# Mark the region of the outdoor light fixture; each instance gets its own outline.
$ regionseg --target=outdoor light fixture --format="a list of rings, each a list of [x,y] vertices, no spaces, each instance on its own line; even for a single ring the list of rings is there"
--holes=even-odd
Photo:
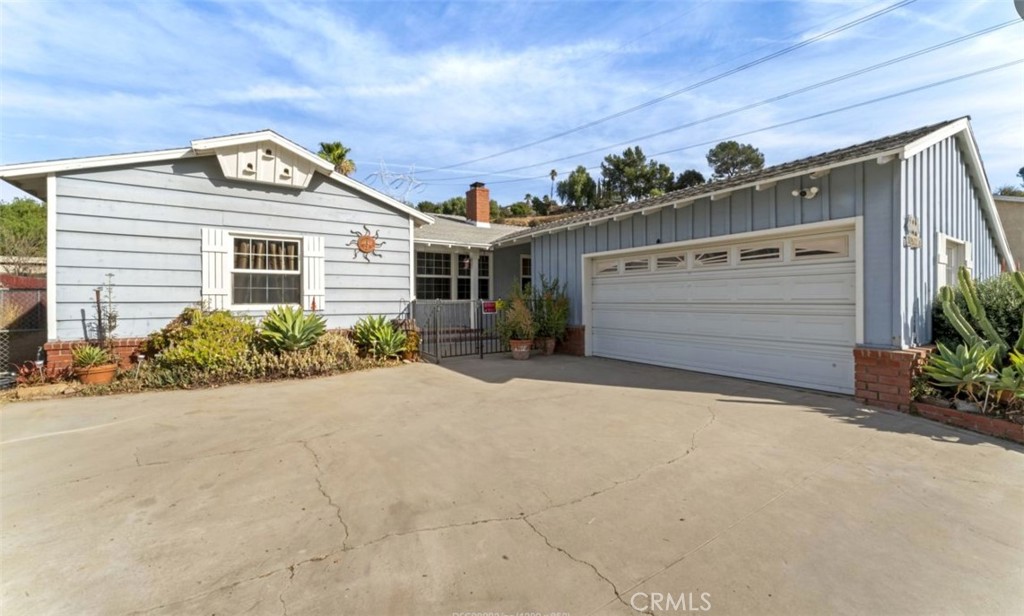
[[[819,191],[819,187],[809,187],[811,188],[793,190],[791,194],[795,197],[802,197],[806,199],[812,199],[816,196]]]

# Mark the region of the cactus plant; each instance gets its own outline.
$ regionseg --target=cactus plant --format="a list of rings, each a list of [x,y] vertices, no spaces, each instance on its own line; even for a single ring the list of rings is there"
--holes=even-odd
[[[955,294],[951,288],[945,286],[940,289],[939,298],[944,316],[969,347],[985,344],[997,346],[997,364],[1001,364],[1007,353],[1014,350],[1024,351],[1024,327],[1015,343],[1004,339],[998,332],[988,317],[979,296],[977,288],[967,268],[961,267],[957,274],[963,296],[974,324],[981,330],[980,334],[955,303]],[[1010,276],[1014,286],[1024,298],[1024,273],[1015,272]],[[1022,314],[1022,325],[1024,325],[1024,314]]]

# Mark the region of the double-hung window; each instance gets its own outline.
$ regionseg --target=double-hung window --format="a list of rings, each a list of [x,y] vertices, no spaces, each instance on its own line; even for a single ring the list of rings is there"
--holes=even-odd
[[[302,304],[300,241],[296,239],[280,239],[238,236],[233,236],[232,248],[231,287],[232,291],[231,302],[234,306],[257,305]]]
[[[478,299],[490,299],[490,256],[482,253],[478,258]]]

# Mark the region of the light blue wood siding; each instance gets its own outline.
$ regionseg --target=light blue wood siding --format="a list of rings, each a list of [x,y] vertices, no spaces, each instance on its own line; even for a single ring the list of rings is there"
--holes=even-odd
[[[870,297],[865,306],[866,321],[865,338],[877,345],[889,346],[894,332],[891,303],[895,286],[892,220],[897,202],[899,167],[895,162],[878,165],[874,160],[835,169],[828,175],[814,180],[806,176],[778,182],[774,187],[761,191],[746,188],[714,202],[706,198],[679,209],[668,206],[647,216],[637,213],[621,221],[612,221],[534,238],[533,247],[535,275],[543,274],[567,282],[572,303],[571,319],[574,324],[581,322],[582,254],[787,227],[816,222],[865,216],[865,296]],[[794,189],[819,187],[819,193],[812,199],[792,197]]]
[[[531,251],[530,243],[497,249],[493,253],[493,266],[492,282],[494,286],[491,297],[495,299],[508,297],[514,284],[520,279],[520,263],[521,255],[529,255]]]
[[[993,233],[994,223],[985,217],[979,199],[978,187],[972,182],[962,151],[956,138],[950,137],[902,162],[903,168],[901,190],[903,207],[901,219],[895,224],[899,267],[903,275],[903,283],[898,290],[898,314],[899,334],[903,344],[911,346],[931,342],[931,317],[932,305],[938,291],[937,235],[941,233],[971,244],[975,277],[983,279],[997,275],[1000,271],[1000,262]],[[901,246],[906,215],[916,216],[920,225],[921,249],[912,249]]]
[[[65,340],[83,339],[83,329],[94,318],[93,291],[113,272],[115,301],[120,314],[119,337],[142,336],[162,327],[188,305],[200,301],[202,280],[201,229],[207,227],[288,235],[317,235],[326,238],[326,302],[324,313],[330,327],[348,327],[365,314],[398,314],[410,297],[410,234],[408,217],[384,205],[359,196],[317,173],[307,191],[225,180],[212,156],[138,167],[105,169],[66,174],[57,177],[57,338]],[[346,245],[365,224],[385,242],[371,263],[353,257],[353,249]]]

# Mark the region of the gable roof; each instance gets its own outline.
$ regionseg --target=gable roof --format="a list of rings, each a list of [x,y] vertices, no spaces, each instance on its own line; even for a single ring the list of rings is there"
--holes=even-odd
[[[317,171],[357,193],[376,200],[413,218],[419,225],[433,223],[431,217],[372,188],[335,171],[332,165],[307,149],[269,129],[258,131],[192,140],[188,148],[168,149],[130,153],[13,164],[0,166],[0,178],[46,201],[46,184],[44,180],[47,175],[73,171],[116,166],[135,165],[203,156],[216,155],[216,149],[269,141],[311,164]]]
[[[766,188],[780,181],[808,174],[823,173],[831,169],[870,160],[885,162],[887,158],[909,158],[944,139],[956,135],[964,147],[969,168],[983,208],[991,223],[997,246],[1007,263],[1012,263],[1005,235],[999,222],[981,160],[970,128],[969,117],[964,116],[891,135],[859,144],[772,166],[760,170],[667,193],[660,196],[622,204],[601,210],[589,211],[507,235],[495,242],[497,246],[522,242],[537,236],[626,218],[638,212],[647,213],[669,206],[683,207],[701,198],[715,198],[739,190],[754,187]]]
[[[434,214],[434,224],[424,227],[416,232],[415,237],[416,244],[468,247],[489,249],[496,240],[521,230],[523,227],[493,223],[488,227],[479,227],[465,217],[441,214]]]

